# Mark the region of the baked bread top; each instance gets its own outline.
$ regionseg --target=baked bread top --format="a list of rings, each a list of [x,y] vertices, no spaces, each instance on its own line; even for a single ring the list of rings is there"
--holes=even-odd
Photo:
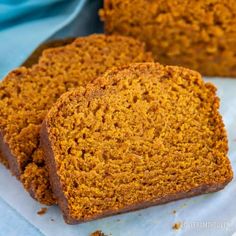
[[[223,188],[232,178],[232,172],[227,153],[228,149],[226,133],[222,119],[219,113],[219,100],[216,94],[216,88],[211,84],[204,82],[199,73],[180,67],[168,66],[152,63],[140,63],[113,69],[103,75],[91,85],[65,93],[50,110],[43,124],[41,132],[41,141],[54,191],[67,223],[78,223],[117,213],[140,208],[198,194],[216,191]]]
[[[4,145],[1,146],[2,152],[8,160],[12,173],[22,180],[25,187],[31,194],[35,198],[42,203],[47,204],[51,204],[55,202],[53,198],[49,183],[47,172],[44,165],[44,161],[42,151],[39,147],[39,131],[43,120],[48,110],[59,97],[63,93],[80,85],[83,86],[103,73],[110,67],[122,65],[132,62],[136,62],[153,61],[151,54],[146,52],[144,44],[134,39],[126,37],[117,36],[93,35],[86,37],[77,39],[70,44],[63,47],[54,48],[45,50],[38,63],[31,68],[21,67],[11,72],[0,84],[0,131]]]

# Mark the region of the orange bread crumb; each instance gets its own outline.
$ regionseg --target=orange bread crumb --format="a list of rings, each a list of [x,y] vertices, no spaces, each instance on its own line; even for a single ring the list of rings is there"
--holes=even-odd
[[[44,51],[49,48],[52,48],[64,46],[71,43],[76,39],[74,38],[67,38],[63,39],[59,39],[47,42],[45,42],[42,44],[37,48],[35,50],[27,59],[22,65],[22,66],[27,67],[31,67],[38,62]]]
[[[44,215],[47,211],[48,209],[44,207],[40,209],[37,213],[39,215]]]
[[[98,230],[90,234],[90,236],[106,236],[102,231]]]
[[[105,24],[105,31],[109,34],[120,34],[134,37],[145,42],[154,55],[157,61],[169,65],[181,65],[199,71],[204,75],[213,76],[225,76],[236,77],[236,7],[235,0],[141,0],[104,0],[104,8],[100,14]]]

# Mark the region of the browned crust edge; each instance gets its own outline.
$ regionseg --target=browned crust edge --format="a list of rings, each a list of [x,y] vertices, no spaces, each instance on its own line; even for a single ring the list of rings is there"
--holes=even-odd
[[[170,202],[172,201],[195,196],[202,194],[210,193],[218,191],[224,188],[231,180],[231,179],[226,180],[224,183],[204,185],[197,187],[187,192],[181,192],[160,198],[154,199],[153,201],[141,202],[137,204],[129,206],[120,210],[112,211],[114,210],[107,211],[103,213],[90,218],[78,220],[71,217],[68,206],[68,202],[66,198],[63,193],[63,189],[58,175],[57,174],[57,169],[51,144],[49,137],[46,120],[44,121],[40,132],[41,144],[45,153],[45,158],[49,173],[50,182],[54,193],[58,201],[59,206],[62,211],[65,222],[69,224],[76,224],[86,222],[113,215],[141,209]]]
[[[23,63],[21,66],[30,67],[37,63],[42,54],[45,49],[59,47],[64,46],[73,42],[76,38],[66,38],[62,39],[59,39],[46,42],[43,43],[38,46],[32,53]]]
[[[53,152],[50,141],[49,140],[47,129],[46,121],[44,120],[41,127],[40,136],[40,143],[42,148],[43,148],[45,160],[49,173],[49,178],[52,189],[61,210],[62,210],[63,216],[66,222],[69,223],[73,223],[73,219],[69,218],[69,213],[68,204],[67,200],[64,195],[63,192],[59,177],[57,174],[57,170]]]
[[[9,165],[7,160],[1,151],[1,148],[0,151],[0,163],[6,167],[8,169],[9,169]]]
[[[1,132],[0,133],[0,154],[3,160],[5,161],[1,162],[3,161],[0,162],[9,169],[12,174],[13,175],[23,184],[21,181],[21,177],[20,170],[19,170],[16,157],[11,153],[9,146],[4,140],[4,138]],[[37,197],[35,196],[35,192],[31,189],[33,188],[28,188],[30,189],[26,189],[30,196],[37,201],[38,201]]]
[[[17,158],[12,154],[8,144],[4,141],[4,136],[1,131],[0,134],[0,151],[2,155],[3,158],[7,160],[10,170],[13,175],[17,177],[17,179],[20,179],[20,173],[17,162]]]
[[[3,137],[0,131],[0,163],[3,164],[8,170],[10,168],[9,165],[8,161],[2,150],[3,149],[2,146],[4,145],[3,141]]]

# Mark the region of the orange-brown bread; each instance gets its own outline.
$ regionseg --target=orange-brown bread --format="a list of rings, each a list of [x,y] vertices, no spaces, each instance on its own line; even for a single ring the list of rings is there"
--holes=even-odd
[[[76,39],[74,38],[67,38],[63,39],[60,39],[47,42],[44,43],[37,48],[30,56],[22,65],[22,66],[26,67],[30,67],[37,63],[42,54],[45,49],[58,47],[60,46],[64,46],[68,44],[73,42]],[[1,148],[0,151],[0,163],[2,163],[5,167],[9,168],[8,162],[7,160],[1,152]],[[1,142],[1,137],[0,140]]]
[[[0,84],[0,131],[3,135],[1,149],[3,153],[8,160],[12,172],[23,182],[24,186],[34,198],[42,203],[50,205],[55,202],[50,186],[47,171],[45,167],[42,149],[40,149],[39,138],[39,131],[43,120],[49,109],[61,94],[80,85],[84,85],[91,81],[103,73],[109,68],[114,66],[123,65],[132,62],[137,62],[154,61],[150,53],[145,52],[144,44],[132,38],[117,36],[91,35],[91,36],[77,39],[72,43],[67,46],[45,50],[38,64],[30,68],[21,67],[11,72]]]
[[[1,136],[1,132],[0,135],[0,163],[2,164],[7,168],[9,168],[8,162],[6,158],[3,154],[1,150],[3,145],[3,142],[1,141],[3,141]]]
[[[0,163],[2,164],[7,168],[9,168],[8,162],[2,153],[0,151]]]
[[[22,66],[27,67],[31,67],[35,64],[38,63],[39,58],[42,56],[43,51],[49,48],[52,48],[64,46],[71,43],[76,39],[74,38],[66,38],[64,39],[59,39],[47,42],[42,43],[39,47],[38,46],[35,50],[27,59],[22,65]]]
[[[101,17],[105,24],[105,31],[109,34],[119,34],[132,36],[146,42],[148,49],[151,49],[157,61],[169,65],[180,65],[197,70],[204,75],[213,76],[227,76],[236,77],[236,4],[235,0],[104,0],[104,9],[100,12]]]
[[[230,162],[227,156],[228,147],[226,134],[222,118],[219,112],[219,100],[216,94],[216,89],[212,84],[204,83],[199,73],[184,68],[167,66],[153,63],[141,63],[110,70],[92,84],[84,88],[78,88],[63,95],[51,109],[44,120],[41,130],[41,143],[45,153],[45,157],[54,193],[62,210],[67,223],[78,223],[117,213],[133,210],[182,198],[215,191],[222,189],[232,179],[233,175]]]

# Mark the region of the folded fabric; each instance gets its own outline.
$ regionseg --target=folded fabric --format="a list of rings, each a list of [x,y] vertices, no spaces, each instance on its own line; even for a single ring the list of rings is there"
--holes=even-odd
[[[0,1],[0,77],[1,80],[9,71],[18,66],[25,60],[38,45],[72,23],[73,21],[81,12],[87,0],[45,0],[37,1],[33,0],[23,1],[16,0]]]

